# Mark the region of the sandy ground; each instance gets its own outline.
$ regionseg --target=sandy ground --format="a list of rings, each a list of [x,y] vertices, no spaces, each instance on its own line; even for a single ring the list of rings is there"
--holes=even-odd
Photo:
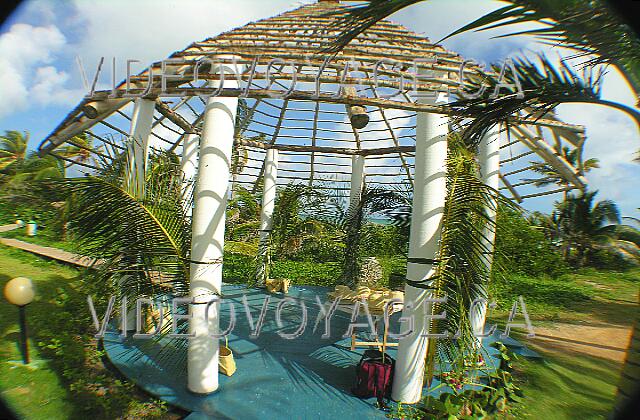
[[[527,340],[544,348],[552,348],[561,351],[579,353],[614,361],[620,362],[624,360],[626,350],[629,344],[632,328],[618,325],[598,323],[598,326],[561,323],[556,323],[550,327],[535,327],[535,337]]]

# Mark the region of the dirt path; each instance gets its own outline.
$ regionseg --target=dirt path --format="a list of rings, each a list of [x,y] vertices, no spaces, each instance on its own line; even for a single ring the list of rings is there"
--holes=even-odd
[[[567,352],[579,353],[614,361],[620,362],[624,360],[627,347],[629,343],[632,328],[618,325],[598,323],[598,326],[561,323],[557,323],[550,327],[535,327],[535,337],[527,340],[530,342],[544,348]]]

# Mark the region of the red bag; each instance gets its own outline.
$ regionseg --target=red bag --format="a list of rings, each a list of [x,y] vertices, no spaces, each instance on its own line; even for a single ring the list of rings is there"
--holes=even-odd
[[[383,398],[389,398],[391,391],[395,361],[389,356],[377,350],[366,350],[356,368],[356,383],[351,392],[358,397],[365,398],[376,397],[381,408],[388,408],[384,402]]]

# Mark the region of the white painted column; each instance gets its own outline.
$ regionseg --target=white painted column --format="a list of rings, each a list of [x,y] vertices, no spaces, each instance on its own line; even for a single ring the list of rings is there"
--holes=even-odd
[[[350,195],[348,211],[350,213],[354,211],[359,204],[365,179],[365,169],[366,157],[361,155],[352,155],[352,165],[350,187]]]
[[[184,136],[182,147],[182,152],[180,164],[182,175],[182,196],[185,207],[185,211],[188,216],[192,216],[191,196],[192,196],[197,173],[198,153],[200,138],[197,134],[189,133]]]
[[[478,157],[482,182],[497,191],[499,187],[500,153],[500,133],[499,126],[493,126],[485,135],[482,139],[478,151]],[[485,324],[487,307],[487,302],[485,301],[479,305],[475,305],[474,309],[470,315],[470,319],[473,332],[477,337],[483,333]],[[484,246],[489,253],[485,255],[484,262],[488,272],[490,273],[492,264],[495,238],[495,228],[492,226],[488,226],[483,232],[484,236],[482,239]],[[487,215],[491,221],[495,224],[497,215],[495,207],[497,203],[494,203],[494,208],[490,207],[486,209]],[[479,346],[483,338],[478,338],[476,342]]]
[[[188,388],[191,392],[206,394],[218,389],[218,378],[219,342],[210,335],[219,331],[218,305],[209,305],[208,321],[205,316],[207,304],[216,294],[220,294],[222,283],[222,262],[224,242],[225,214],[227,203],[233,142],[238,99],[234,97],[210,97],[204,112],[204,123],[200,141],[198,169],[194,194],[194,204],[192,224],[192,240],[191,259],[197,263],[191,263],[190,295],[193,301],[190,307],[189,333],[193,336],[189,339],[188,358]],[[233,74],[226,74],[224,88],[237,88],[238,84]],[[228,65],[214,65],[213,71],[218,72],[223,66],[225,73],[234,73],[240,70]],[[215,81],[210,84],[216,88],[219,82]]]
[[[268,275],[265,270],[266,270],[268,246],[273,224],[273,213],[275,204],[276,196],[277,173],[278,167],[278,149],[272,148],[267,150],[265,158],[263,189],[261,208],[261,223],[259,237],[259,255],[261,259],[261,270],[258,276],[258,283],[261,285]]]
[[[407,279],[413,281],[426,281],[434,274],[434,268],[432,262],[436,255],[441,232],[443,214],[446,195],[446,170],[448,119],[444,114],[417,113],[415,173],[409,248],[407,270]],[[433,294],[429,291],[414,287],[407,284],[405,290],[403,317],[414,316],[414,333],[400,340],[399,344],[392,391],[392,398],[397,401],[407,403],[416,403],[421,399],[428,339],[422,336],[428,332],[429,324],[424,316],[431,313],[431,304],[424,301]]]
[[[152,129],[153,117],[155,106],[155,100],[139,98],[135,100],[133,112],[131,118],[131,124],[129,134],[131,144],[128,145],[127,157],[128,171],[125,178],[126,186],[127,191],[133,196],[141,199],[144,195],[145,176],[149,152],[149,137]],[[135,330],[136,326],[136,315],[135,302],[129,302],[127,312],[127,330],[131,332]],[[122,287],[126,287],[123,282]]]
[[[137,98],[135,102],[131,120],[130,136],[132,143],[129,150],[129,168],[128,187],[130,192],[137,197],[142,197],[144,193],[144,188],[145,174],[149,152],[149,137],[151,133],[155,106],[155,101],[150,99]]]

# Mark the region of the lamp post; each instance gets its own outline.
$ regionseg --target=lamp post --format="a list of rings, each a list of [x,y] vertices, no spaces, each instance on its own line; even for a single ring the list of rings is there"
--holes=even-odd
[[[32,302],[35,294],[31,280],[25,277],[18,277],[11,280],[5,285],[4,292],[5,297],[9,303],[16,305],[19,309],[19,319],[21,335],[21,343],[24,363],[29,365],[29,359],[27,335],[26,314],[25,307]]]

